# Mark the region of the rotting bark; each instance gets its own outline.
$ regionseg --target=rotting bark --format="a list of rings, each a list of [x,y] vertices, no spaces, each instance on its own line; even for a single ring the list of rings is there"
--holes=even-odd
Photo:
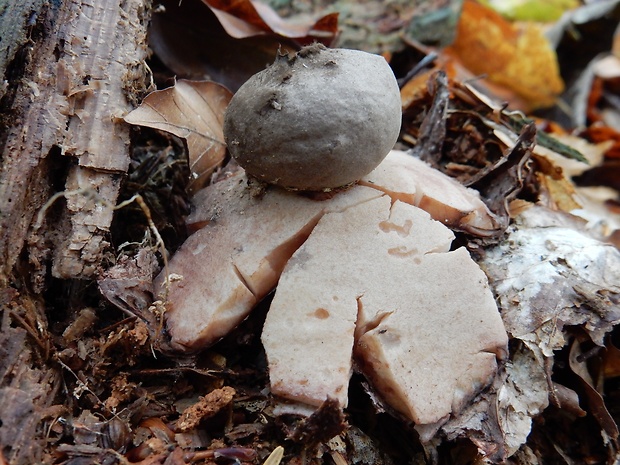
[[[0,30],[2,33],[2,39],[0,42],[0,75],[6,78],[11,78],[12,74],[23,60],[19,55],[28,52],[28,47],[24,47],[31,39],[33,28],[46,3],[45,0],[23,0],[20,2],[4,2],[0,3]],[[0,85],[0,99],[5,95],[9,87],[8,79]]]
[[[129,165],[129,128],[120,119],[147,89],[146,54],[146,23],[150,9],[150,0],[87,1],[66,0],[58,2],[9,6],[2,14],[0,34],[4,36],[13,18],[26,18],[22,23],[28,30],[23,34],[12,33],[9,37],[21,45],[11,50],[11,62],[3,63],[4,80],[8,83],[0,107],[0,115],[5,127],[1,138],[0,208],[0,283],[8,284],[15,266],[22,257],[27,258],[30,274],[37,290],[41,290],[47,262],[53,257],[52,274],[61,278],[88,278],[94,274],[108,245],[107,236],[122,177]],[[55,192],[62,192],[63,201],[49,209],[49,202]]]
[[[108,233],[121,182],[129,164],[130,128],[121,119],[148,90],[146,30],[151,0],[123,0],[98,2],[94,0],[27,0],[22,2],[0,2],[0,187],[0,463],[16,464],[49,463],[49,430],[65,412],[56,397],[63,383],[46,316],[50,310],[41,295],[49,282],[50,271],[57,278],[91,279],[107,253]]]

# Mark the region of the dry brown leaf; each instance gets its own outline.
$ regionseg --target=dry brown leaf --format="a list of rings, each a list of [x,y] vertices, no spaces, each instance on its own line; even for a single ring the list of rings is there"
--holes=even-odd
[[[539,201],[550,208],[567,212],[582,208],[582,204],[579,201],[578,196],[573,183],[563,174],[562,169],[551,160],[543,156],[535,156],[538,168],[536,175],[540,188]]]
[[[338,29],[338,13],[331,13],[319,19],[315,22],[303,23],[293,23],[285,21],[269,6],[261,2],[253,0],[236,0],[232,1],[218,0],[202,0],[209,6],[229,35],[238,39],[271,33],[290,38],[294,38],[303,45],[317,41],[329,46],[336,36]]]
[[[188,149],[190,169],[193,177],[189,187],[190,191],[195,191],[204,185],[212,173],[224,159],[226,151],[222,128],[225,110],[232,96],[231,92],[219,84],[209,81],[197,81],[179,80],[173,87],[153,92],[146,97],[140,106],[128,114],[125,118],[126,123],[154,128],[171,133],[186,140]]]
[[[408,108],[417,101],[423,98],[427,92],[427,83],[437,71],[437,67],[431,68],[433,69],[426,70],[418,74],[411,79],[407,81],[401,89],[401,101],[403,109],[407,109]]]
[[[608,126],[601,124],[593,125],[587,128],[583,131],[582,136],[594,143],[603,143],[611,145],[605,151],[605,157],[617,159],[620,158],[620,132]],[[592,165],[596,165],[598,163],[591,163]]]
[[[552,105],[559,94],[563,91],[564,85],[559,73],[557,58],[538,25],[531,23],[514,25],[505,20],[497,13],[486,7],[470,0],[465,0],[455,42],[445,51],[460,61],[473,73],[487,76],[490,81],[511,90],[529,105],[530,109]]]
[[[194,2],[183,1],[180,5],[178,0],[163,0],[162,4],[166,9],[153,14],[149,28],[149,46],[166,67],[179,79],[202,80],[211,80],[223,85],[234,92],[252,75],[264,69],[267,64],[272,63],[279,47],[285,50],[296,50],[297,46],[292,39],[265,35],[244,39],[234,39],[226,32],[217,18],[206,4],[198,1]]]
[[[604,375],[606,379],[620,377],[620,349],[614,345],[611,341],[607,341],[606,345],[606,349],[604,353],[603,360],[603,365]]]
[[[574,340],[570,348],[569,361],[570,368],[579,378],[587,400],[590,413],[594,416],[604,432],[615,442],[616,442],[620,434],[616,422],[609,412],[602,396],[595,387],[594,382],[587,366],[578,340]]]

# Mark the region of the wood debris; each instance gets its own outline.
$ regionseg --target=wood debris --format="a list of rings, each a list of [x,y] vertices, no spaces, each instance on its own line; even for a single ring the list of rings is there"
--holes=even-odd
[[[0,252],[2,266],[0,278],[3,283],[10,274],[23,247],[28,247],[36,273],[45,273],[44,265],[49,258],[49,244],[55,244],[52,271],[55,276],[63,278],[93,276],[109,244],[107,236],[120,186],[121,177],[129,166],[129,128],[119,120],[130,109],[140,93],[147,90],[145,67],[147,10],[141,2],[132,0],[125,2],[104,2],[87,6],[77,2],[65,2],[62,7],[40,11],[46,39],[34,48],[23,80],[15,91],[16,107],[24,113],[7,128],[7,138],[2,152],[3,169],[0,175]],[[64,195],[65,207],[60,210],[62,218],[51,230],[57,233],[43,238],[37,236],[42,225],[47,226],[48,206],[40,212],[45,223],[41,224],[36,215],[54,193],[50,189],[50,179],[57,170],[65,171]]]

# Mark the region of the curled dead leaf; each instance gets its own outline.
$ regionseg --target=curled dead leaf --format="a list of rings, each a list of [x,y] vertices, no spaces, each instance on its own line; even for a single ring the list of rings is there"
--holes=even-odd
[[[569,362],[571,370],[579,377],[588,404],[588,408],[590,412],[598,422],[601,428],[613,441],[617,445],[617,440],[620,435],[617,424],[608,410],[604,400],[600,392],[596,389],[595,384],[585,362],[581,348],[578,340],[574,340],[570,349]]]
[[[338,25],[338,13],[332,13],[322,17],[315,22],[297,23],[288,22],[283,19],[268,5],[254,0],[238,0],[233,2],[220,0],[203,0],[216,16],[228,34],[237,39],[266,34],[276,34],[284,37],[296,39],[302,46],[317,41],[329,46],[336,36]]]
[[[149,27],[149,47],[157,57],[178,79],[209,80],[219,83],[234,92],[252,75],[264,69],[266,64],[272,62],[275,54],[279,47],[288,50],[296,50],[298,47],[294,40],[272,35],[255,36],[245,39],[236,39],[230,36],[207,5],[199,1],[182,3],[172,0],[163,0],[162,5],[166,8],[153,14]]]
[[[209,81],[198,81],[180,80],[172,87],[150,93],[144,100],[140,106],[124,117],[125,121],[130,124],[150,127],[171,133],[185,140],[187,144],[190,169],[193,176],[189,186],[190,191],[195,191],[204,185],[212,173],[224,159],[226,150],[223,134],[223,119],[225,110],[232,96],[230,91],[217,83]]]

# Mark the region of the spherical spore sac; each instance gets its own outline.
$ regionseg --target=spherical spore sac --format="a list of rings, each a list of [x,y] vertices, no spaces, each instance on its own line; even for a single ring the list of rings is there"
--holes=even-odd
[[[333,189],[355,182],[375,168],[394,146],[399,134],[401,122],[401,104],[399,88],[391,69],[383,57],[360,51],[341,49],[328,49],[321,45],[316,44],[304,48],[292,57],[279,54],[274,64],[251,77],[234,95],[226,112],[224,123],[224,134],[230,153],[248,173],[262,181],[291,189],[315,191]]]

